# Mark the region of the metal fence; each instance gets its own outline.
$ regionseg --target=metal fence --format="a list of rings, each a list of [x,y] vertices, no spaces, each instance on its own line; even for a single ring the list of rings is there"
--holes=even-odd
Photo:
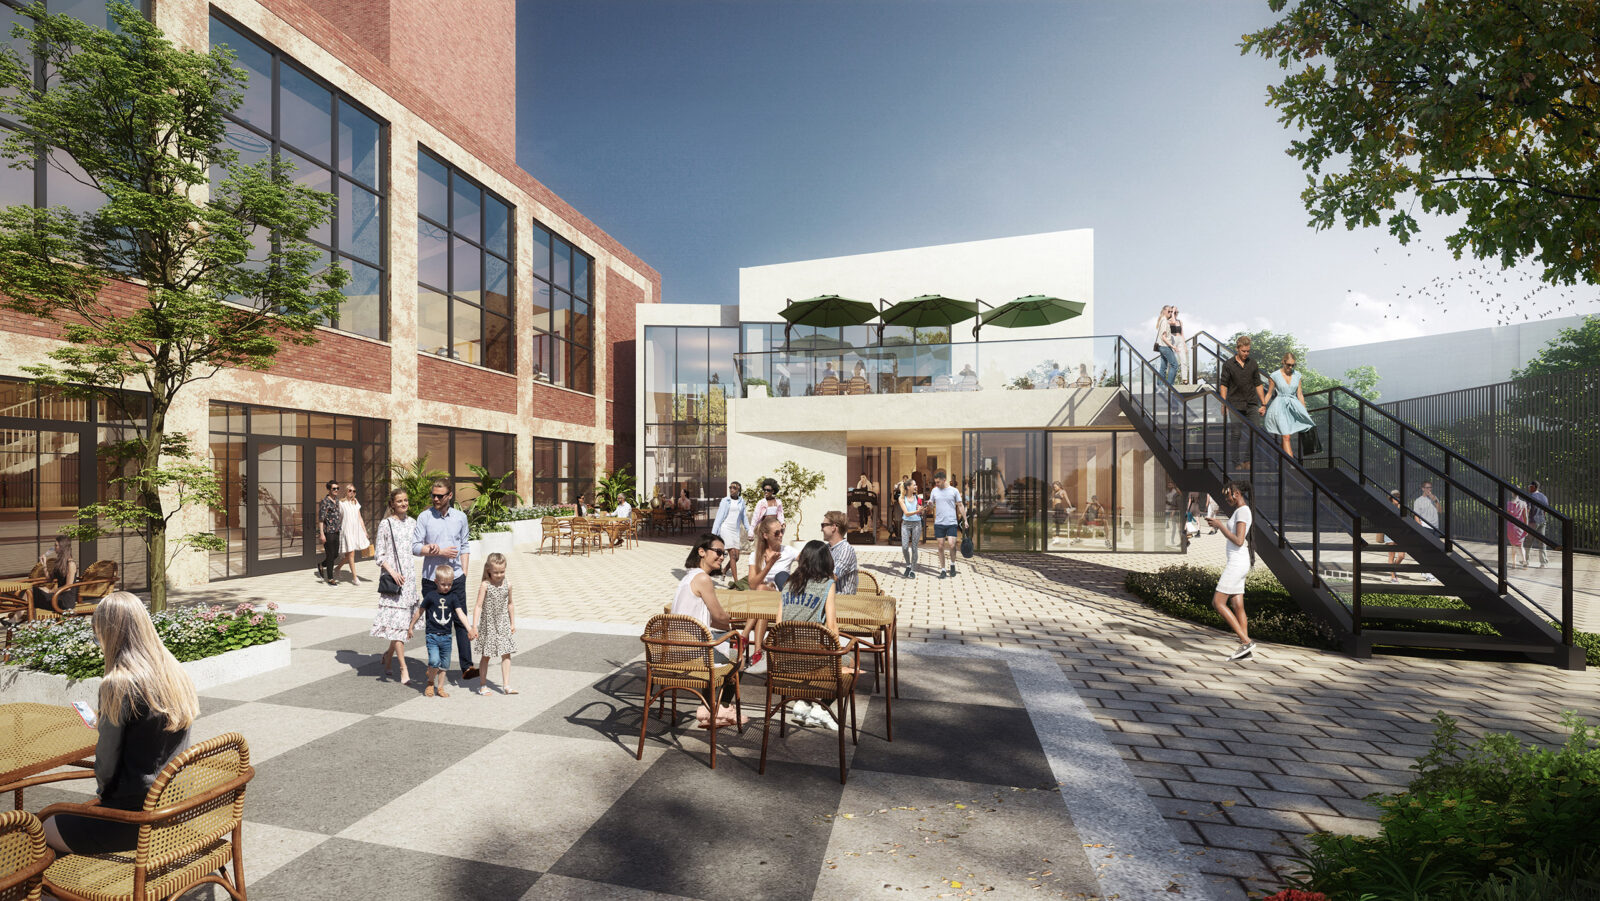
[[[1523,485],[1536,480],[1553,507],[1572,518],[1575,532],[1574,550],[1600,553],[1600,372],[1599,368],[1527,378],[1384,403],[1380,406],[1436,440],[1501,477]],[[1481,529],[1492,532],[1495,524],[1485,521]]]

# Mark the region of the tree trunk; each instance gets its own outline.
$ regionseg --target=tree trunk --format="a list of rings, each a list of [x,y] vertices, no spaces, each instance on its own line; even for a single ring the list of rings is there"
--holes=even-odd
[[[166,522],[159,490],[147,481],[141,483],[138,501],[150,516],[149,524],[144,533],[147,556],[147,578],[150,594],[150,608],[153,613],[167,608],[166,559]],[[141,465],[144,473],[151,474],[158,471],[165,431],[165,417],[170,400],[163,391],[152,391],[152,406],[143,459]]]

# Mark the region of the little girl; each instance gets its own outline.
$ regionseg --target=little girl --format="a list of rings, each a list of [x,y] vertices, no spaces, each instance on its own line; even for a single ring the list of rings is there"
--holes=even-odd
[[[479,681],[478,694],[489,695],[487,687],[487,670],[491,657],[500,656],[503,694],[513,695],[520,693],[509,686],[510,660],[516,652],[514,637],[516,631],[510,585],[505,580],[507,558],[502,553],[492,553],[487,557],[471,622],[477,633],[480,648]]]

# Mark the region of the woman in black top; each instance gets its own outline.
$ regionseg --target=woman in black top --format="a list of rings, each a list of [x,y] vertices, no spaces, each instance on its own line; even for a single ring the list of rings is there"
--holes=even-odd
[[[40,563],[48,567],[46,575],[50,581],[33,589],[33,601],[35,610],[55,610],[52,597],[57,590],[73,584],[77,579],[77,567],[71,551],[71,539],[65,535],[56,537],[53,552],[55,562],[51,563],[48,556],[41,556]],[[74,588],[62,594],[60,602],[65,609],[76,606],[78,590]]]
[[[131,593],[119,591],[107,595],[95,608],[92,628],[106,658],[105,676],[100,686],[97,728],[99,734],[95,757],[98,803],[106,808],[140,811],[151,784],[173,756],[190,746],[190,726],[199,713],[196,691],[188,675],[162,643],[142,602]],[[61,813],[44,821],[47,843],[59,853],[97,854],[132,851],[136,847],[139,826]]]

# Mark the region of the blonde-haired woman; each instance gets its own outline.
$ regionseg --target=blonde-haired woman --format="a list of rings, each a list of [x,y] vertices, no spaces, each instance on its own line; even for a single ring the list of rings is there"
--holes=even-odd
[[[190,727],[199,714],[197,693],[188,675],[162,643],[143,603],[132,593],[118,591],[107,595],[96,607],[92,620],[93,632],[105,655],[105,675],[99,689],[95,771],[99,806],[138,812],[152,783],[173,756],[190,746]],[[47,841],[57,852],[83,854],[129,852],[136,848],[139,826],[64,814],[49,818],[44,824]]]
[[[348,566],[354,584],[359,585],[362,581],[356,573],[355,565],[357,553],[363,551],[371,546],[361,513],[361,509],[355,486],[353,482],[346,485],[343,499],[339,503],[342,518],[340,533],[340,551],[344,558],[340,566]],[[335,566],[335,574],[339,567]]]
[[[382,573],[388,574],[400,588],[399,594],[385,594],[381,577],[379,581],[379,608],[369,635],[389,641],[389,646],[382,655],[384,670],[379,681],[389,678],[392,663],[398,660],[400,683],[409,681],[404,647],[412,635],[411,622],[414,611],[421,599],[421,590],[414,559],[411,553],[416,521],[408,516],[409,496],[405,488],[394,488],[389,494],[390,513],[377,527],[377,561]]]

